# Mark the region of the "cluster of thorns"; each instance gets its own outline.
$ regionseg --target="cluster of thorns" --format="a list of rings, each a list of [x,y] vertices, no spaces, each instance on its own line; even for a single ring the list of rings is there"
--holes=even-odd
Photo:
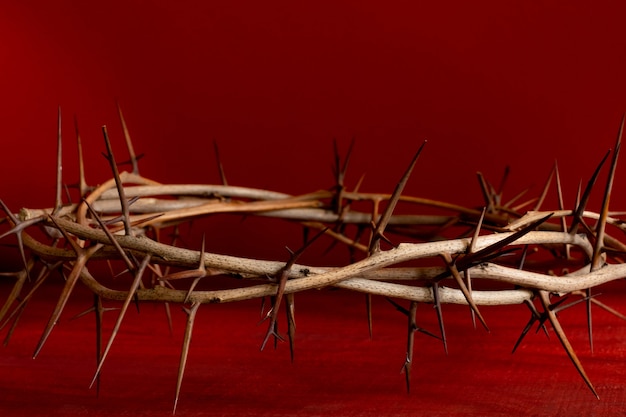
[[[20,270],[1,274],[16,281],[0,310],[0,328],[8,328],[6,344],[31,297],[56,270],[64,277],[64,286],[33,355],[37,356],[57,323],[72,292],[79,280],[94,293],[94,305],[88,312],[96,315],[97,366],[91,385],[98,385],[103,365],[131,302],[163,302],[169,315],[170,303],[181,304],[188,317],[183,340],[174,404],[176,410],[197,312],[201,305],[253,299],[270,300],[272,305],[264,316],[268,328],[260,347],[283,339],[278,330],[280,306],[286,313],[287,337],[293,358],[295,330],[294,306],[296,294],[307,290],[333,287],[365,293],[371,332],[371,296],[385,297],[405,316],[408,324],[406,357],[403,368],[409,391],[416,331],[438,338],[448,351],[441,305],[448,303],[469,305],[472,317],[488,328],[479,306],[525,304],[531,315],[512,351],[535,324],[545,331],[548,322],[583,380],[597,398],[597,393],[564,332],[556,314],[579,301],[586,304],[589,339],[592,347],[592,304],[624,317],[597,299],[591,288],[626,277],[626,264],[622,260],[626,245],[606,232],[609,225],[619,232],[626,232],[626,225],[608,207],[619,153],[623,120],[613,152],[608,151],[584,187],[580,185],[574,209],[565,209],[557,165],[553,169],[539,197],[518,203],[524,192],[504,204],[501,186],[497,190],[478,173],[485,204],[481,210],[402,194],[425,144],[421,145],[391,194],[368,193],[348,190],[344,184],[352,147],[342,159],[335,145],[334,186],[329,189],[296,196],[266,190],[232,186],[227,183],[216,146],[217,164],[221,178],[221,185],[165,185],[141,176],[124,117],[118,108],[132,171],[120,172],[105,126],[102,130],[112,178],[97,187],[89,187],[85,180],[80,134],[76,131],[79,161],[78,203],[63,202],[61,115],[59,110],[56,199],[53,209],[22,209],[16,214],[0,201],[5,217],[0,218],[0,239],[13,235],[24,267]],[[280,218],[304,228],[304,245],[279,262],[207,253],[203,247],[196,251],[161,242],[165,232],[204,216],[214,216],[225,213]],[[298,264],[299,256],[321,237],[348,248],[352,256],[346,266],[332,267]],[[90,272],[89,263],[101,260],[123,262],[129,280],[128,290],[111,289]],[[438,336],[416,326],[417,303],[431,303],[436,309],[439,326]],[[106,345],[102,344],[103,301],[121,302],[117,320]],[[610,159],[600,212],[592,212],[585,208],[609,155]],[[246,284],[229,289],[198,289],[197,282],[219,276],[246,280]],[[414,212],[416,207],[427,207],[448,213],[444,215],[394,214],[399,202]],[[541,207],[552,183],[556,185],[558,209],[544,212]],[[494,290],[472,289],[473,282],[498,283]],[[529,262],[530,256],[547,255],[548,263]],[[564,275],[555,276],[550,265],[564,265]],[[411,261],[431,261],[427,266],[405,266]],[[565,296],[574,294],[575,301],[564,304]],[[356,203],[371,210],[355,210]]]

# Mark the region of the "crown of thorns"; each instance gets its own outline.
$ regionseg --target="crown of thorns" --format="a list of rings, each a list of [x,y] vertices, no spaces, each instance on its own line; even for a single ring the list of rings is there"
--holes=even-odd
[[[546,324],[550,324],[580,376],[594,395],[598,395],[561,326],[556,313],[578,302],[586,303],[590,345],[593,349],[591,305],[596,305],[626,319],[623,315],[598,300],[592,288],[626,277],[625,244],[606,230],[612,228],[621,237],[626,230],[625,223],[608,210],[624,124],[622,120],[613,150],[606,153],[584,187],[580,187],[574,208],[565,208],[558,168],[555,164],[540,195],[522,202],[524,191],[505,203],[501,196],[506,174],[497,190],[479,172],[478,177],[485,205],[479,209],[402,194],[424,146],[423,142],[391,194],[359,192],[360,180],[351,191],[344,185],[353,145],[343,159],[334,143],[334,185],[328,189],[295,196],[274,191],[229,185],[215,145],[221,184],[161,184],[140,175],[136,156],[124,118],[117,106],[132,170],[120,173],[105,126],[102,131],[112,178],[95,188],[86,185],[81,140],[76,128],[79,161],[78,202],[63,201],[61,114],[59,109],[56,196],[54,207],[41,209],[23,208],[16,214],[0,200],[5,217],[0,219],[3,229],[0,239],[13,235],[24,268],[1,274],[16,281],[0,311],[0,328],[9,327],[5,342],[9,340],[22,310],[47,278],[59,270],[66,283],[33,354],[37,357],[62,313],[75,284],[80,281],[95,294],[93,307],[87,313],[96,314],[98,341],[102,337],[103,302],[122,302],[116,323],[104,348],[98,344],[97,366],[91,385],[99,386],[100,372],[131,302],[157,302],[165,305],[171,327],[170,304],[180,304],[188,316],[174,398],[174,413],[177,406],[196,315],[201,304],[269,298],[271,306],[261,313],[267,323],[267,332],[261,343],[262,350],[269,341],[285,340],[278,328],[281,305],[286,313],[287,336],[293,361],[295,329],[294,305],[296,294],[305,290],[335,287],[364,293],[370,302],[372,296],[386,297],[406,318],[408,325],[406,354],[403,367],[409,391],[413,359],[414,336],[417,331],[439,339],[447,350],[442,304],[468,304],[473,317],[489,330],[479,306],[525,304],[531,315],[514,346],[513,352],[534,324],[547,333]],[[282,260],[271,261],[207,253],[204,249],[204,237],[200,251],[178,247],[177,242],[163,243],[164,230],[173,230],[200,217],[227,214],[278,218],[302,226],[305,243]],[[328,251],[343,247],[349,249],[350,261],[339,267],[298,264],[299,256],[317,241],[329,241]],[[91,272],[88,264],[98,260],[123,262],[129,290],[108,289],[102,276]],[[435,305],[439,326],[438,335],[417,327],[416,309],[419,302]],[[609,155],[610,157],[600,212],[585,209]],[[218,276],[235,278],[234,282],[248,281],[231,289],[197,289],[198,282]],[[408,206],[411,214],[425,207],[435,208],[445,215],[393,214],[398,203]],[[548,211],[541,208],[552,185],[556,186],[558,207]],[[496,290],[474,290],[472,281],[499,282]],[[406,267],[406,261],[429,259],[432,266]],[[556,275],[553,265],[560,265],[564,274]],[[571,294],[575,301],[563,302]]]

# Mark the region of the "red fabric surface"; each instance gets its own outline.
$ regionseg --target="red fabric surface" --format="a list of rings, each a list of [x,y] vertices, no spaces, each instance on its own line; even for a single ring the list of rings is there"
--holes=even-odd
[[[177,415],[319,416],[324,415],[368,416],[455,415],[617,416],[626,413],[625,322],[595,307],[595,350],[592,356],[587,345],[584,305],[560,312],[560,319],[600,397],[598,401],[583,383],[553,333],[551,339],[533,329],[513,356],[510,351],[530,316],[526,306],[482,307],[491,332],[473,328],[467,307],[444,306],[444,314],[450,353],[446,356],[439,341],[419,333],[416,337],[414,370],[411,393],[407,395],[400,370],[405,357],[406,321],[387,301],[374,297],[374,339],[368,337],[363,294],[325,290],[299,295],[296,300],[297,324],[295,363],[291,364],[287,342],[259,351],[266,327],[259,324],[259,302],[202,306],[199,311],[178,408]],[[129,311],[103,370],[100,395],[88,387],[95,369],[95,344],[93,316],[70,321],[71,317],[89,307],[92,296],[80,288],[38,358],[30,357],[53,305],[51,301],[60,288],[52,284],[28,308],[8,347],[3,348],[0,357],[0,411],[3,416],[162,416],[171,415],[185,315],[174,308],[174,334],[170,337],[162,305],[142,304],[140,313]],[[436,312],[429,305],[418,306],[418,325],[437,334]],[[600,299],[616,307],[623,305],[624,289],[622,283],[610,285]],[[111,311],[105,316],[105,340],[109,334],[118,313]]]

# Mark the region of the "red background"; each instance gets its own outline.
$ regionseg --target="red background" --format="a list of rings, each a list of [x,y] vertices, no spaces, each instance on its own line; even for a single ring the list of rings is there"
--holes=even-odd
[[[87,178],[93,183],[106,178],[106,166],[99,155],[104,148],[99,127],[108,124],[113,140],[121,144],[114,100],[121,102],[137,151],[147,154],[142,164],[143,174],[165,182],[217,182],[211,141],[218,140],[231,184],[267,187],[286,192],[305,192],[331,185],[332,138],[337,138],[344,149],[352,138],[357,140],[351,184],[366,172],[366,190],[390,190],[413,152],[424,139],[430,140],[408,192],[462,202],[469,198],[480,204],[475,172],[481,170],[496,183],[506,164],[512,167],[511,195],[530,184],[542,184],[556,158],[566,182],[566,198],[573,199],[579,179],[586,179],[605,151],[612,146],[626,103],[626,38],[623,34],[623,8],[616,2],[497,2],[319,2],[296,6],[289,2],[174,2],[112,1],[96,5],[92,2],[36,2],[3,4],[0,25],[1,78],[3,131],[2,198],[12,206],[52,203],[57,106],[62,106],[66,144],[66,181],[75,181],[72,116],[77,116],[90,164]]]
[[[120,101],[138,152],[147,154],[140,164],[142,174],[160,182],[219,182],[211,142],[218,141],[229,183],[299,194],[331,186],[332,139],[336,138],[344,150],[355,137],[356,149],[347,186],[353,186],[364,171],[367,175],[363,190],[390,192],[412,154],[425,138],[429,142],[406,192],[471,205],[482,204],[475,171],[481,171],[496,184],[506,165],[512,168],[509,197],[533,183],[537,192],[558,158],[567,201],[573,202],[579,180],[585,180],[613,141],[626,106],[626,37],[623,30],[626,7],[619,2],[539,1],[417,2],[409,1],[260,2],[162,1],[53,2],[3,2],[0,11],[0,119],[2,123],[1,197],[13,210],[23,206],[51,206],[54,201],[56,107],[62,106],[65,142],[64,173],[68,183],[76,181],[72,117],[78,117],[88,161],[88,182],[97,183],[107,178],[100,127],[106,123],[116,146],[122,146],[115,101]],[[252,253],[260,247],[254,238],[242,239],[223,236],[220,241],[222,251]],[[626,207],[626,198],[617,190],[612,200],[614,209]],[[284,256],[282,240],[275,251],[262,252],[259,256]],[[615,188],[624,187],[623,172],[619,167]],[[349,382],[340,383],[338,390],[350,390]],[[270,406],[264,403],[250,405],[251,410]],[[288,384],[267,390],[290,390]],[[505,377],[494,372],[492,382]],[[243,391],[258,383],[249,380]]]

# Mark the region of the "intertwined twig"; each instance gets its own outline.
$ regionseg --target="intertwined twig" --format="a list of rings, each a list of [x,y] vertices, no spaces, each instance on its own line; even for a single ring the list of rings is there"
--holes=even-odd
[[[617,237],[626,232],[626,224],[608,210],[621,139],[621,126],[605,184],[601,213],[590,212],[586,207],[607,157],[603,159],[572,209],[565,209],[557,165],[538,198],[524,204],[515,203],[522,194],[507,202],[502,201],[504,179],[497,190],[479,173],[479,180],[486,206],[479,209],[407,195],[403,192],[423,148],[422,144],[392,194],[349,191],[344,183],[351,149],[343,164],[335,145],[335,185],[329,189],[295,196],[273,191],[228,185],[217,151],[221,185],[187,184],[161,184],[141,176],[126,124],[119,110],[133,172],[119,172],[107,131],[103,130],[112,179],[94,188],[86,186],[80,137],[76,128],[80,160],[79,185],[80,203],[62,203],[61,196],[62,185],[60,111],[58,139],[57,199],[51,209],[24,208],[15,214],[2,201],[5,229],[0,238],[15,234],[24,269],[1,274],[16,281],[0,311],[0,326],[13,328],[29,299],[53,271],[69,269],[64,288],[34,353],[36,357],[56,324],[76,283],[81,282],[95,294],[93,311],[97,318],[98,363],[92,384],[97,381],[130,302],[181,303],[188,316],[181,355],[174,410],[177,406],[197,311],[202,304],[234,302],[249,299],[271,297],[272,303],[264,346],[271,336],[280,341],[278,310],[284,301],[292,359],[295,335],[294,294],[312,289],[335,287],[388,298],[408,319],[407,353],[403,368],[409,390],[416,330],[439,338],[447,349],[442,306],[449,303],[469,304],[472,314],[488,329],[480,306],[524,304],[531,309],[531,318],[515,345],[514,351],[535,322],[542,328],[549,321],[578,372],[594,394],[598,395],[559,323],[557,312],[563,308],[560,300],[553,302],[551,298],[573,293],[586,303],[591,343],[591,304],[610,309],[592,296],[590,289],[626,276],[626,264],[621,261],[626,245]],[[201,250],[191,250],[160,241],[163,231],[202,217],[222,214],[279,218],[302,226],[304,231],[319,230],[317,237],[332,242],[328,250],[347,245],[351,260],[341,267],[298,264],[297,259],[316,240],[305,238],[305,245],[286,260],[266,261],[204,252],[204,237]],[[106,279],[88,268],[93,259],[122,263],[130,277],[127,291],[106,287]],[[103,299],[123,302],[107,346],[101,351]],[[439,337],[417,326],[417,303],[434,303],[439,321]],[[218,276],[254,281],[231,289],[197,289],[196,283]],[[547,212],[540,208],[552,183],[556,182],[559,206]],[[492,290],[476,290],[472,284],[478,280],[501,283]],[[432,208],[449,214],[421,214]],[[402,205],[406,214],[394,213],[397,206]],[[568,273],[554,275],[557,266]],[[369,202],[370,211],[358,210]],[[415,266],[406,266],[408,262],[421,261]],[[523,211],[532,203],[534,210]]]

